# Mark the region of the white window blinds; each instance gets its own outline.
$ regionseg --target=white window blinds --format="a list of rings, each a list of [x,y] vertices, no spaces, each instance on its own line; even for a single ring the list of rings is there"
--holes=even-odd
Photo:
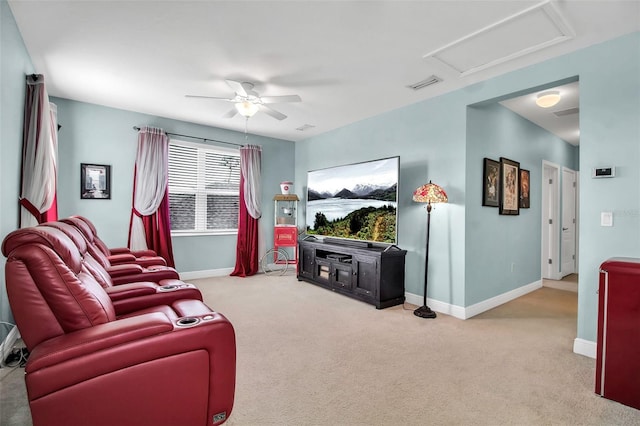
[[[238,150],[228,150],[207,145],[171,140],[169,148],[169,193],[171,228],[173,233],[209,233],[237,231],[238,222],[240,170],[240,158]]]

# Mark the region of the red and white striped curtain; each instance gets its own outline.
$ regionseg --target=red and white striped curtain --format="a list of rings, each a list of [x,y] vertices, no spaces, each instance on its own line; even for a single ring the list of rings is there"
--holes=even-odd
[[[57,202],[56,198],[57,176],[57,110],[55,104],[50,103],[44,81],[44,76],[35,74],[26,76],[26,90],[24,118],[21,180],[20,213],[20,228],[30,227],[48,221],[57,220]]]
[[[166,260],[168,266],[175,266],[172,249],[170,225],[168,185],[168,160],[169,138],[162,129],[147,127],[142,127],[138,134],[138,147],[134,173],[133,199],[129,233],[129,249],[134,250],[152,249]]]
[[[253,145],[247,145],[240,148],[240,163],[241,171],[239,217],[239,221],[236,252],[236,265],[231,275],[244,277],[256,274],[259,268],[259,228],[258,223],[261,216],[261,147]]]

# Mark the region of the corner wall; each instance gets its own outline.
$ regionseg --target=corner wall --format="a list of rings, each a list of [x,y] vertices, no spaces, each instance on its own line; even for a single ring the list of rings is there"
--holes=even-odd
[[[467,194],[466,217],[467,226],[466,243],[466,269],[473,272],[468,277],[466,288],[466,305],[470,306],[487,299],[487,295],[496,296],[541,280],[541,253],[542,161],[547,160],[565,167],[574,168],[577,160],[577,148],[495,102],[487,105],[469,107],[467,117]],[[498,208],[482,206],[482,191],[483,161],[485,157],[498,161],[503,157],[519,162],[521,168],[530,170],[530,208],[520,210],[517,216],[499,215]]]
[[[262,146],[262,172],[263,188],[262,195],[263,215],[260,222],[267,248],[273,245],[273,195],[280,191],[280,182],[291,179],[294,173],[293,157],[294,151],[293,142],[253,135],[249,135],[248,142],[242,133],[139,113],[59,98],[51,98],[58,107],[58,122],[62,127],[59,132],[59,180],[58,195],[59,217],[77,214],[90,218],[95,224],[102,239],[111,247],[126,246],[132,199],[133,173],[137,148],[137,133],[132,126],[156,126],[169,132],[235,143],[240,145],[248,143]],[[235,266],[237,234],[202,236],[181,236],[172,238],[176,266],[179,272],[224,271]],[[80,163],[111,164],[112,198],[108,200],[80,199]],[[188,141],[201,141],[184,138]]]
[[[6,0],[0,0],[0,238],[4,239],[5,235],[18,227],[19,215],[18,202],[19,194],[21,152],[23,132],[23,122],[26,75],[33,73],[34,69],[10,9]],[[5,257],[0,254],[0,321],[13,322],[6,294],[6,286],[4,273]],[[4,340],[9,330],[6,326],[0,326],[0,341]]]

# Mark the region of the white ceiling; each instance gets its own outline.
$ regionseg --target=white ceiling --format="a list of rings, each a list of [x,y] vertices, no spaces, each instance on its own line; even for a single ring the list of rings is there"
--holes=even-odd
[[[297,141],[388,111],[457,89],[482,80],[640,29],[640,1],[557,1],[541,4],[537,1],[480,1],[476,0],[438,1],[107,1],[8,0],[37,73],[45,74],[49,95],[245,132],[244,117],[222,118],[231,105],[222,101],[186,98],[185,94],[230,97],[234,95],[224,79],[252,82],[260,95],[299,95],[303,102],[271,105],[289,117],[281,122],[260,112],[249,120],[248,133]],[[443,81],[415,92],[406,87],[435,74]],[[295,129],[305,125],[316,126],[304,131]]]
[[[567,142],[578,147],[580,138],[579,117],[579,82],[575,82],[558,86],[501,101],[500,104],[522,116],[541,127],[547,130]],[[535,103],[538,94],[549,90],[554,90],[558,91],[561,97],[560,101],[552,107],[546,108],[537,107]]]

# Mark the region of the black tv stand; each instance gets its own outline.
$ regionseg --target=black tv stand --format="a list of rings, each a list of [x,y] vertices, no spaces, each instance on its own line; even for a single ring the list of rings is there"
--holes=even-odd
[[[303,238],[299,240],[298,279],[312,283],[339,293],[374,305],[380,309],[404,303],[404,274],[406,250],[401,249],[395,245],[327,238],[323,240]]]

